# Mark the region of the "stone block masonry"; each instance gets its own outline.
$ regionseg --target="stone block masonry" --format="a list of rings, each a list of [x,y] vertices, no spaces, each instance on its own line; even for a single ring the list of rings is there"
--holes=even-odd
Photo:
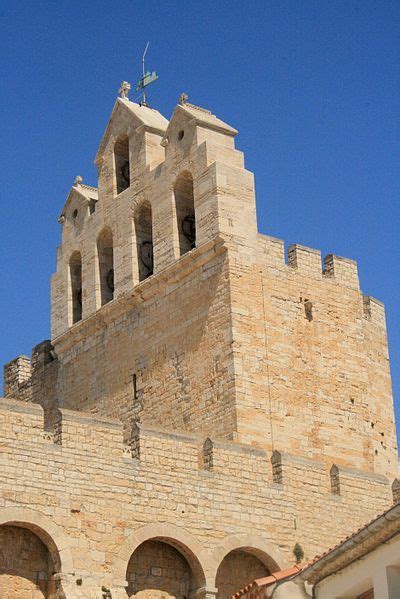
[[[98,188],[90,187],[77,176],[61,212],[62,238],[51,286],[51,339],[34,347],[31,358],[22,355],[5,366],[5,399],[0,400],[0,542],[0,596],[16,599],[38,598],[57,599],[165,599],[225,599],[253,579],[294,563],[293,547],[298,543],[308,559],[327,548],[398,499],[397,456],[384,309],[379,301],[361,294],[356,261],[330,254],[322,260],[320,251],[294,243],[286,252],[283,241],[257,233],[254,175],[245,169],[243,154],[235,148],[236,130],[206,110],[181,102],[169,122],[155,110],[128,101],[126,84],[123,96],[117,99],[96,157]]]
[[[87,414],[61,410],[53,439],[44,429],[43,409],[39,406],[1,398],[0,405],[0,432],[2,443],[0,458],[0,522],[12,527],[16,522],[23,526],[25,537],[28,530],[50,537],[54,563],[62,564],[62,576],[48,581],[54,583],[60,578],[61,589],[71,598],[99,597],[102,586],[110,588],[113,597],[125,597],[126,578],[133,589],[135,564],[142,558],[134,550],[146,541],[158,541],[163,556],[162,542],[178,549],[192,590],[215,589],[219,567],[230,568],[224,558],[236,549],[231,560],[240,568],[242,546],[253,559],[249,567],[268,569],[285,566],[293,561],[292,551],[295,543],[300,542],[308,558],[325,547],[320,530],[334,543],[347,533],[349,519],[354,526],[361,524],[392,500],[389,482],[384,476],[340,470],[340,495],[332,493],[329,472],[323,463],[283,453],[273,457],[281,462],[282,475],[279,483],[274,481],[271,456],[263,450],[252,446],[203,439],[199,436],[140,426],[134,430],[131,444],[123,443],[122,423],[104,418],[94,418]],[[159,552],[154,551],[152,567],[157,568]],[[203,457],[212,454],[212,469]],[[0,574],[0,597],[4,580]],[[224,597],[222,581],[219,596]],[[41,566],[42,579],[46,570]]]

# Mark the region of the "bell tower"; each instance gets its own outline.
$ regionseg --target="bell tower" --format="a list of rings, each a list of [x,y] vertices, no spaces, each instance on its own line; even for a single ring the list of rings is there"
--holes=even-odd
[[[0,406],[2,538],[22,540],[18,528],[31,530],[45,551],[39,567],[31,539],[20,566],[0,583],[0,597],[12,586],[23,596],[39,582],[71,599],[95,597],[159,596],[224,599],[249,582],[289,566],[301,551],[308,560],[383,509],[398,496],[397,457],[384,308],[378,300],[361,294],[356,261],[295,244],[286,248],[283,241],[257,232],[253,174],[245,169],[243,154],[235,148],[236,130],[206,110],[191,104],[183,94],[169,121],[154,109],[129,101],[129,83],[123,82],[95,159],[98,170],[98,187],[87,186],[81,177],[76,178],[61,213],[62,238],[51,290],[51,338],[33,348],[32,357],[20,356],[5,366],[5,395]],[[18,563],[18,552],[10,552],[10,563]]]
[[[183,95],[168,122],[157,110],[129,101],[127,84],[122,86],[97,153],[98,189],[85,185],[81,177],[76,178],[61,214],[62,242],[57,254],[57,269],[52,280],[51,341],[36,347],[33,361],[23,356],[7,366],[6,378],[9,392],[45,405],[87,412],[122,420],[128,441],[137,423],[257,446],[273,453],[276,472],[280,472],[286,454],[323,462],[328,472],[349,468],[391,476],[398,470],[384,308],[379,301],[361,294],[356,262],[331,254],[323,258],[318,250],[295,244],[286,249],[283,241],[257,233],[253,174],[245,169],[243,154],[235,148],[236,130],[203,108],[191,105]]]
[[[52,343],[58,358],[57,394],[63,407],[96,412],[123,419],[128,429],[132,421],[143,420],[181,430],[204,430],[235,438],[237,431],[236,387],[231,275],[235,271],[254,270],[257,258],[258,237],[256,223],[253,175],[244,168],[243,154],[234,148],[237,131],[206,110],[183,101],[177,105],[169,123],[158,111],[129,101],[125,86],[115,105],[95,159],[99,174],[97,189],[85,185],[80,177],[76,179],[61,214],[62,244],[58,251],[57,270],[52,280]]]

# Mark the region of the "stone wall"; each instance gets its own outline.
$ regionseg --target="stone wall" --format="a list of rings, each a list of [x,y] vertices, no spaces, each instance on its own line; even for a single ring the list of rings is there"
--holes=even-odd
[[[284,241],[257,234],[253,175],[244,168],[243,154],[234,147],[235,130],[207,111],[188,105],[178,106],[169,122],[156,111],[118,98],[95,160],[99,169],[98,190],[76,181],[62,211],[62,243],[57,254],[57,269],[52,282],[52,345],[45,343],[34,349],[31,364],[23,355],[5,368],[6,396],[42,404],[50,424],[57,407],[93,413],[122,420],[127,440],[135,421],[258,446],[270,452],[277,450],[324,462],[329,469],[334,464],[393,477],[397,470],[397,454],[384,311],[382,304],[360,292],[356,262],[330,254],[322,262],[320,251],[295,244],[288,248],[286,261]],[[193,182],[191,201],[195,215],[196,247],[180,256],[180,196],[175,187],[182,177]],[[153,275],[139,282],[140,264],[135,219],[145,205],[152,221],[146,225],[152,236],[154,261]],[[102,306],[99,241],[105,230],[111,235],[114,288],[111,301]],[[73,324],[70,260],[78,251],[81,262],[82,320]],[[130,166],[129,186],[119,193],[116,185],[115,152],[122,139]],[[94,211],[90,209],[94,195],[97,200]]]
[[[5,396],[0,411],[0,472],[3,524],[20,522],[44,542],[55,564],[54,583],[61,585],[67,597],[123,598],[129,569],[129,593],[144,596],[152,592],[201,598],[223,597],[230,593],[229,579],[238,568],[250,580],[258,568],[272,571],[293,561],[293,546],[299,542],[308,558],[330,546],[390,504],[392,482],[397,470],[397,453],[383,305],[360,292],[356,262],[329,254],[322,262],[320,251],[294,244],[286,252],[283,241],[257,234],[254,176],[244,168],[243,154],[234,147],[235,130],[207,111],[185,104],[176,108],[170,123],[155,110],[118,98],[95,160],[99,171],[98,190],[75,180],[61,214],[62,236],[51,292],[51,340],[34,347],[31,360],[23,355],[5,366]],[[142,240],[152,244],[152,263],[144,273],[140,250]],[[146,574],[156,547],[160,552],[161,568],[169,575]],[[190,567],[189,588],[175,587],[186,564]],[[120,169],[129,167],[129,179],[121,186]],[[184,218],[196,234],[184,235]],[[134,226],[140,214],[148,220],[140,227]],[[148,552],[134,555],[149,540]],[[224,558],[234,550],[231,567]]]
[[[240,388],[237,400],[239,438],[249,443],[257,442],[265,446],[267,438],[271,447],[305,457],[337,462],[346,466],[393,476],[397,466],[397,450],[387,344],[384,307],[377,300],[363,296],[358,283],[357,265],[354,261],[330,255],[325,258],[323,270],[319,251],[301,246],[291,246],[287,263],[283,240],[260,236],[260,275],[250,269],[238,268],[235,274],[237,282],[231,284],[234,328],[241,333],[236,335],[236,371],[240,373]]]
[[[359,290],[356,263],[329,255],[322,271],[320,252],[299,246],[291,247],[289,264],[285,262],[283,241],[260,236],[259,264],[246,267],[234,260],[225,244],[216,241],[187,254],[160,274],[137,285],[135,293],[103,306],[101,315],[91,317],[74,326],[68,334],[54,342],[57,360],[46,364],[36,360],[30,380],[7,385],[7,395],[25,399],[28,384],[31,399],[51,411],[51,406],[87,411],[121,419],[128,436],[134,421],[259,445],[267,450],[286,451],[303,457],[325,461],[329,467],[334,463],[392,477],[397,469],[397,453],[387,349],[384,308],[377,300],[363,296]],[[8,365],[7,381],[15,380],[17,376]]]
[[[52,434],[44,429],[43,411],[38,405],[2,399],[0,413],[0,436],[2,440],[0,459],[0,524],[14,523],[42,534],[55,563],[57,555],[61,565],[57,574],[67,598],[101,598],[101,587],[112,589],[113,597],[126,597],[125,582],[131,557],[144,541],[153,540],[170,545],[179,551],[191,568],[193,583],[191,593],[207,589],[207,597],[214,596],[218,569],[227,555],[234,550],[244,550],[243,571],[249,579],[253,576],[252,566],[246,569],[249,554],[261,561],[267,571],[273,571],[293,562],[293,546],[299,541],[308,559],[341,539],[349,529],[360,525],[388,506],[392,498],[390,484],[385,477],[356,471],[340,473],[340,495],[332,493],[329,472],[322,462],[302,460],[290,455],[280,455],[282,476],[280,483],[274,482],[271,456],[264,450],[238,444],[203,439],[196,435],[186,435],[140,426],[135,430],[130,445],[123,443],[122,426],[119,422],[67,410],[60,410],[60,418]]]

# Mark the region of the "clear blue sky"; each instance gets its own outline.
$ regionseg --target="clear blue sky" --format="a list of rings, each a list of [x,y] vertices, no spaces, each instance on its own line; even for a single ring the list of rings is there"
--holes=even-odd
[[[161,80],[151,88],[151,104],[169,118],[180,93],[186,90],[192,102],[208,108],[240,130],[236,145],[245,152],[247,168],[255,172],[259,223],[261,232],[358,260],[362,290],[386,303],[393,378],[399,423],[400,355],[399,312],[400,217],[398,171],[399,163],[399,61],[400,3],[394,0],[341,0],[155,1],[101,2],[101,1],[3,1],[0,9],[1,85],[0,112],[2,139],[0,150],[1,205],[0,238],[2,269],[0,280],[0,363],[6,362],[49,336],[49,277],[55,269],[55,250],[61,236],[57,219],[75,175],[81,174],[87,183],[96,185],[96,172],[92,162],[113,105],[120,82],[125,79],[135,83],[139,75],[141,51],[150,39],[149,67],[157,69]]]

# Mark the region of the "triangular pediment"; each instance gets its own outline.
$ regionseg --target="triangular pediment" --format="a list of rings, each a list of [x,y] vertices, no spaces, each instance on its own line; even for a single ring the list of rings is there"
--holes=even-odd
[[[174,129],[177,123],[188,122],[192,125],[198,126],[216,131],[232,137],[237,135],[238,131],[217,117],[209,111],[191,104],[186,103],[177,105],[171,118],[162,141],[164,145],[168,138],[170,131]]]
[[[74,201],[76,201],[86,205],[90,203],[90,201],[98,201],[98,192],[97,188],[80,183],[76,183],[71,189],[69,193],[65,203],[59,217],[59,221],[62,221],[65,217],[69,207]]]
[[[124,122],[126,129],[129,128],[130,132],[142,127],[148,130],[159,134],[163,136],[168,126],[168,120],[164,117],[156,110],[135,103],[125,98],[117,98],[116,102],[114,106],[104,134],[94,161],[96,164],[102,159],[106,147],[114,129],[118,128],[119,121]]]

